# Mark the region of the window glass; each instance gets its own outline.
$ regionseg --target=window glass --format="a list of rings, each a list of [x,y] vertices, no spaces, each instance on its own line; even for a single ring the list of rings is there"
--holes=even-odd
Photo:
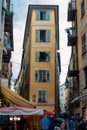
[[[38,102],[46,102],[46,91],[44,90],[39,90],[38,93]]]
[[[50,80],[50,72],[46,70],[36,70],[35,73],[35,81],[38,82],[49,82]]]
[[[41,10],[37,10],[36,13],[36,19],[39,20],[49,20],[50,18],[50,11]]]
[[[85,32],[82,36],[82,53],[83,55],[86,51],[86,36]]]
[[[50,30],[36,30],[36,42],[49,42],[50,40]]]
[[[84,0],[83,0],[81,4],[81,16],[83,17],[85,13],[85,7]]]
[[[38,62],[49,62],[50,60],[50,52],[36,52],[35,55],[35,61]]]

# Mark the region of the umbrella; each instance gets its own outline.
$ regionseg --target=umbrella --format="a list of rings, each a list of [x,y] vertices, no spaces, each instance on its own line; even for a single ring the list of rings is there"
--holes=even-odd
[[[56,120],[61,121],[65,119],[61,117],[57,117]]]
[[[82,118],[82,116],[78,115],[71,117],[76,120],[81,120]]]

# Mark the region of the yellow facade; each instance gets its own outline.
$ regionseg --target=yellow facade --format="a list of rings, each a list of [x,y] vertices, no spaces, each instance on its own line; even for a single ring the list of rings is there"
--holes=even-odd
[[[77,42],[78,46],[78,56],[79,70],[79,79],[80,91],[80,95],[84,95],[87,91],[86,87],[87,89],[87,83],[86,85],[85,78],[86,78],[85,75],[84,69],[86,68],[87,64],[87,53],[86,51],[83,55],[82,50],[82,36],[85,34],[86,38],[86,44],[85,48],[83,48],[84,49],[87,48],[87,0],[84,0],[84,10],[85,12],[83,16],[82,17],[81,11],[81,7],[83,0],[77,0],[77,19],[78,33],[78,44]],[[85,97],[81,99],[80,104],[81,105],[80,110],[81,114],[83,114],[83,110],[85,106],[86,108],[87,102],[84,104],[85,100],[87,100],[87,96],[85,96]]]
[[[78,88],[77,86],[78,92],[78,93],[77,97],[73,97],[72,103],[73,105],[74,115],[77,114],[82,115],[85,107],[87,106],[87,94],[86,96],[87,90],[87,0],[76,0],[76,13],[74,22],[73,23],[72,21],[72,25],[74,24],[77,31],[77,42],[75,46],[76,47],[72,47],[74,51],[72,52],[75,52],[71,55],[76,56],[77,56],[77,58],[74,64],[74,66],[77,61],[78,64],[78,68],[79,72],[77,76]],[[72,79],[74,79],[73,81],[73,85],[75,81],[75,78]]]
[[[49,10],[50,12],[50,19],[48,20],[37,20],[36,17],[36,10],[38,9],[32,8],[34,6],[31,6],[32,10],[33,11],[29,10],[31,12],[30,17],[30,23],[27,23],[26,27],[28,30],[29,36],[29,40],[25,40],[24,43],[24,48],[26,51],[25,55],[24,56],[26,60],[24,61],[27,62],[29,61],[28,65],[29,65],[28,69],[29,75],[29,79],[27,85],[28,83],[28,90],[26,92],[28,91],[28,100],[29,100],[31,104],[35,105],[37,108],[41,108],[45,110],[51,111],[55,111],[55,97],[56,79],[56,53],[57,51],[56,44],[59,44],[57,40],[56,41],[55,33],[57,36],[56,31],[56,24],[55,19],[56,21],[56,16],[55,12],[57,13],[54,6],[53,8],[51,5],[50,9],[44,6],[41,6],[43,7],[39,9],[41,10]],[[48,42],[36,42],[36,30],[39,30],[37,29],[42,30],[50,30],[50,41]],[[35,79],[35,71],[37,71],[38,70],[45,70],[49,71],[50,75],[50,78],[48,82],[36,82]],[[48,62],[36,62],[35,57],[35,53],[37,52],[49,52],[50,56],[50,61]],[[42,90],[46,91],[46,102],[38,102],[38,91],[44,91]],[[36,6],[38,8],[39,10],[38,6]],[[26,32],[25,35],[26,37]],[[28,15],[27,17],[29,17]],[[24,84],[26,84],[25,82]],[[57,22],[58,24],[58,21]]]

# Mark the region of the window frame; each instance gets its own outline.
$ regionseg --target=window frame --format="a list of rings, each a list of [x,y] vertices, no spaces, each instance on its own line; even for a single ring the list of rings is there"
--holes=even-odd
[[[47,91],[46,90],[38,90],[38,94],[37,94],[38,96],[37,96],[37,101],[38,103],[43,103],[43,102],[46,103],[47,102]],[[40,93],[42,93],[40,94]],[[42,95],[41,94],[42,94]]]
[[[36,37],[36,42],[42,43],[41,42],[45,43],[50,42],[51,36],[50,30],[48,29],[37,29],[35,33]],[[42,31],[44,34],[44,39],[41,35]],[[42,39],[42,40],[41,41],[41,39]]]
[[[47,21],[45,20],[50,20],[50,10],[36,10],[36,20]]]
[[[85,12],[85,2],[86,1],[82,0],[81,7],[81,18],[84,16]]]
[[[83,33],[82,38],[82,54],[83,56],[86,52],[86,33]]]
[[[45,83],[50,82],[50,71],[48,70],[35,70],[35,82],[38,82],[43,83],[41,82]],[[44,76],[45,76],[45,77],[44,78]]]
[[[45,51],[37,51],[39,52],[35,52],[35,62],[50,62],[50,52],[48,51],[49,52]],[[41,54],[42,56],[41,52],[42,53],[46,56],[45,57],[41,59]]]

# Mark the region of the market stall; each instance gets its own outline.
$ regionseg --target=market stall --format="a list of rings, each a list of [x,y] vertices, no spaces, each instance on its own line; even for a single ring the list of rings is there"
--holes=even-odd
[[[19,95],[15,92],[14,92],[7,87],[2,84],[0,84],[0,98],[1,102],[3,99],[12,105],[22,106],[23,107],[33,108],[36,106],[33,106],[30,102]]]
[[[10,89],[3,85],[0,85],[0,104],[1,102],[0,107],[0,126],[1,126],[3,130],[10,130],[8,129],[12,130],[13,129],[12,127],[16,128],[14,129],[17,130],[16,126],[17,124],[19,128],[19,126],[22,127],[18,129],[21,130],[22,130],[25,124],[29,124],[27,125],[29,129],[30,130],[34,130],[32,129],[40,130],[40,120],[39,115],[42,115],[43,114],[43,110],[35,108],[36,107],[31,104],[30,103],[30,102],[22,97],[16,93],[10,90]],[[1,105],[3,101],[6,101],[4,105]],[[8,103],[9,103],[9,105],[5,104]]]
[[[25,124],[27,124],[27,125],[29,129],[29,130],[33,130],[35,127],[36,130],[40,130],[40,120],[39,115],[43,114],[43,110],[34,108],[30,108],[15,106],[10,106],[12,107],[8,107],[0,108],[0,115],[5,116],[9,116],[10,125],[11,124],[13,123],[10,123],[14,121],[14,125],[15,129],[16,130],[16,122],[18,125],[18,127],[22,125],[23,128]],[[4,130],[5,129],[9,127],[9,122],[7,126],[5,125],[3,125]],[[22,119],[20,115],[25,116],[27,115],[26,121],[23,117]],[[22,130],[22,128],[20,129],[18,130]]]

